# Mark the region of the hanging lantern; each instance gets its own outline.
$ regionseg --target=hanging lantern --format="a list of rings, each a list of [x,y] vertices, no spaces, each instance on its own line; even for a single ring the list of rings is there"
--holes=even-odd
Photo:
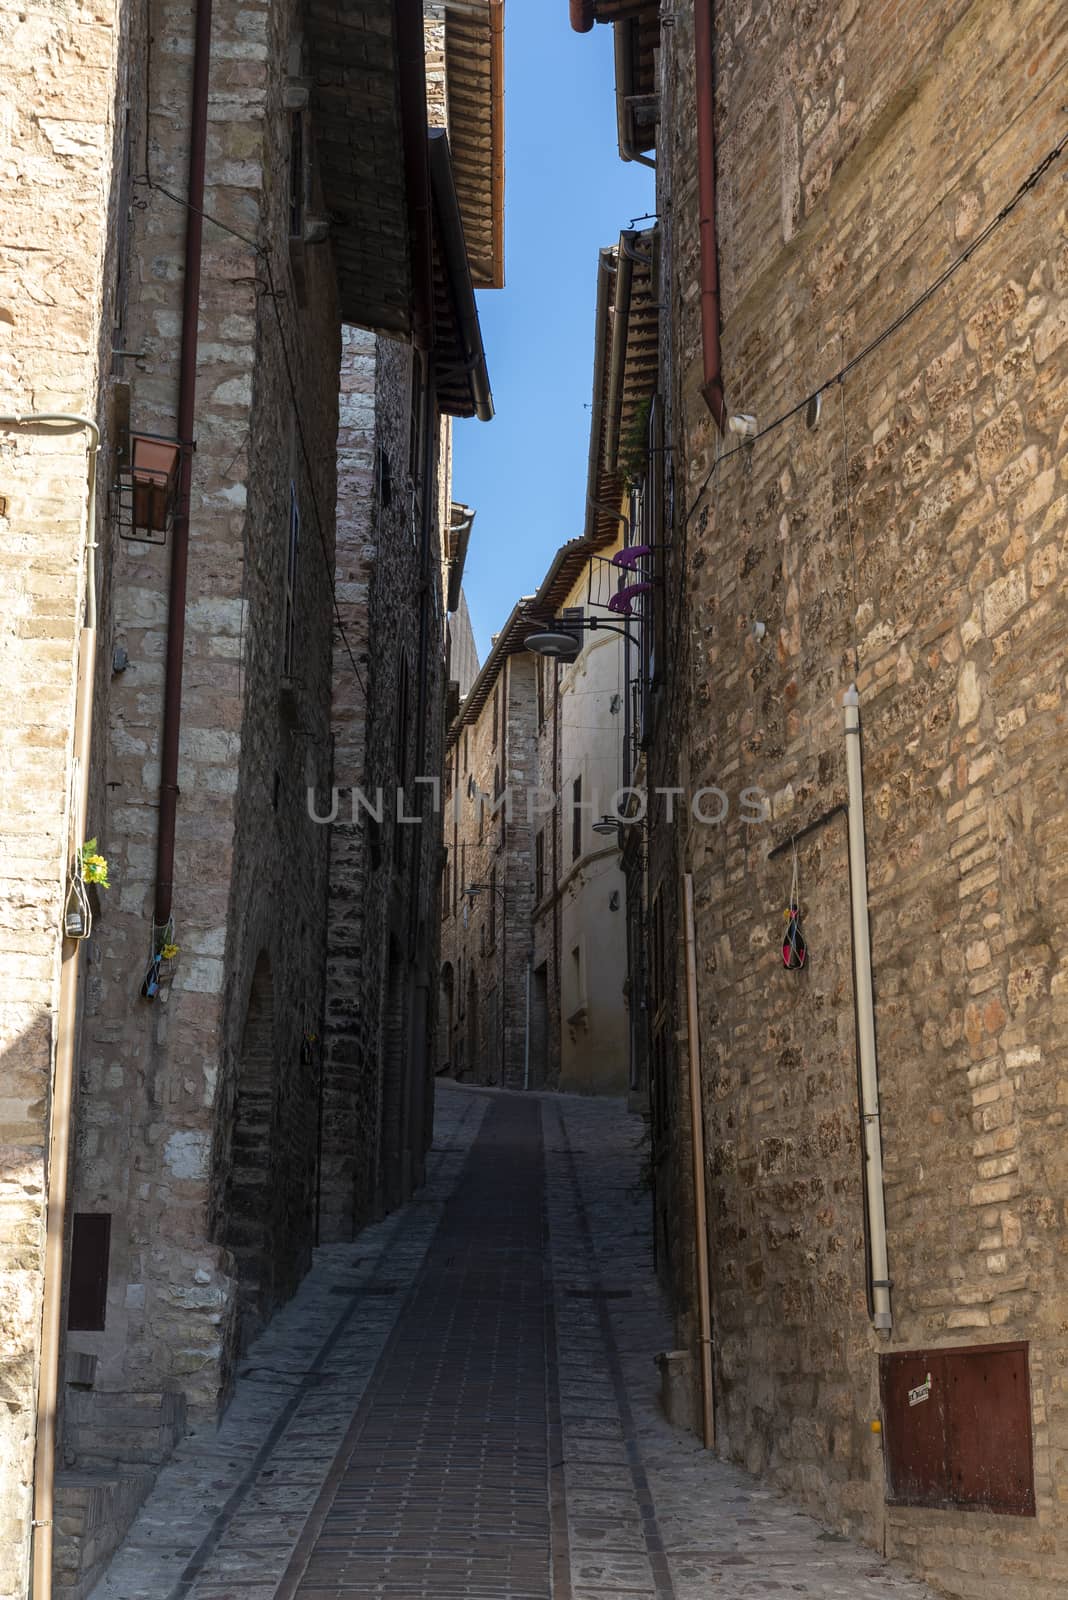
[[[782,955],[785,967],[791,970],[796,970],[804,967],[807,956],[807,947],[801,929],[799,907],[793,901],[790,907],[783,913],[788,923],[782,946]]]
[[[789,970],[799,970],[804,966],[807,958],[807,948],[801,928],[800,916],[799,867],[795,843],[792,853],[792,876],[789,905],[784,914],[787,926],[782,945],[782,956],[785,967]]]

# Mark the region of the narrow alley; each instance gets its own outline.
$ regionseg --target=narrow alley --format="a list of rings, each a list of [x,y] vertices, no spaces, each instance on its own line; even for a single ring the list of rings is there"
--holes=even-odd
[[[657,1408],[655,1356],[669,1338],[669,1325],[651,1270],[648,1196],[641,1187],[640,1123],[618,1102],[440,1086],[428,1184],[413,1201],[350,1244],[324,1246],[299,1292],[247,1354],[222,1428],[190,1432],[163,1471],[92,1600],[333,1600],[372,1595],[418,1600],[616,1600],[746,1600],[797,1593],[818,1600],[921,1600],[931,1592],[863,1548],[824,1529],[772,1490],[701,1450],[691,1434],[670,1427]]]

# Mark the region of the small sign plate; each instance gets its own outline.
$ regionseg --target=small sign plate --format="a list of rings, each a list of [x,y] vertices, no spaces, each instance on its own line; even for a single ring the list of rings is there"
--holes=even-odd
[[[908,1399],[910,1408],[929,1400],[932,1388],[932,1376],[928,1372],[924,1383],[908,1391]]]

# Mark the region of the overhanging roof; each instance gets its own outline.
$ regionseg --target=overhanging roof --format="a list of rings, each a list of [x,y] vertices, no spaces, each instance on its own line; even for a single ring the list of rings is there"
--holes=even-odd
[[[445,554],[447,569],[446,611],[453,614],[459,607],[463,577],[472,527],[476,513],[473,509],[461,503],[451,502],[450,515],[445,541]]]
[[[644,456],[643,416],[657,386],[659,317],[654,280],[655,228],[643,231],[624,230],[617,245],[601,250],[599,258],[591,425],[588,464],[585,537],[599,545],[613,540],[619,529],[618,509],[633,465]]]
[[[641,159],[642,154],[656,146],[656,88],[654,55],[660,40],[659,0],[569,0],[571,26],[576,32],[589,32],[597,22],[614,26],[615,68],[619,153],[624,160]]]
[[[597,23],[611,23],[649,8],[653,0],[569,0],[571,24],[575,31],[587,32]]]
[[[449,110],[449,130],[455,179],[475,288],[502,288],[504,277],[504,0],[446,0],[445,47]]]
[[[450,154],[449,138],[443,129],[432,129],[428,137],[434,220],[434,347],[436,387],[441,410],[454,417],[476,416],[485,421],[493,419],[493,403]]]
[[[378,332],[414,339],[425,348],[429,335],[430,258],[428,182],[425,151],[425,80],[421,2],[412,0],[307,0],[304,16],[312,70],[311,101],[316,152],[337,267],[342,319]],[[418,105],[421,96],[423,108],[420,136]]]

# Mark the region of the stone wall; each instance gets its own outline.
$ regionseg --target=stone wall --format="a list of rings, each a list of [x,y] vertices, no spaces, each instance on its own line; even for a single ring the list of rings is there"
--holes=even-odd
[[[0,705],[5,733],[0,782],[0,828],[5,846],[0,885],[0,1069],[4,1082],[0,1124],[0,1597],[22,1596],[27,1583],[43,1256],[46,1165],[63,904],[70,851],[83,841],[70,837],[71,749],[78,639],[85,599],[87,433],[0,425],[0,564],[5,598],[0,635]],[[114,221],[117,215],[115,110],[123,21],[121,8],[70,3],[32,12],[14,5],[0,8],[0,39],[3,43],[0,220],[4,249],[0,270],[0,414],[77,411],[104,422],[104,383],[115,301]],[[98,597],[110,554],[102,516],[98,521]],[[99,817],[94,789],[88,825]]]
[[[451,790],[445,809],[448,896],[443,926],[442,957],[452,989],[452,1038],[449,1050],[438,1052],[457,1078],[521,1088],[526,1070],[527,1026],[527,970],[532,957],[533,829],[527,806],[527,790],[537,782],[535,659],[517,653],[500,657],[480,713],[455,727],[450,748]],[[474,896],[463,892],[470,885],[482,886]]]
[[[534,818],[534,843],[533,964],[536,1026],[533,1081],[539,1086],[554,1086],[559,1082],[561,1046],[560,981],[562,940],[560,899],[555,890],[562,863],[559,807],[555,806],[550,814]],[[562,735],[559,684],[561,664],[551,659],[538,657],[535,667],[535,715],[537,746],[537,788],[548,797],[558,795],[561,783]],[[539,853],[542,867],[540,885],[536,869]],[[540,852],[536,841],[541,834]]]
[[[700,386],[691,6],[665,31],[662,164],[673,187],[669,235],[679,498],[688,587],[674,694],[688,705],[680,782],[760,785],[775,798],[772,827],[692,829],[684,860],[696,874],[704,1112],[708,1137],[719,1448],[803,1499],[822,1515],[901,1556],[955,1596],[1002,1593],[1053,1600],[1065,1565],[1065,1212],[1062,896],[1064,603],[1061,549],[1066,503],[1064,414],[1068,390],[1068,269],[1062,172],[1055,166],[953,276],[827,392],[814,429],[799,415],[721,464],[705,490],[717,445]],[[977,236],[1054,144],[1064,125],[1056,85],[1066,62],[1057,6],[1035,0],[1010,14],[988,0],[931,8],[717,6],[718,217],[727,407],[770,423],[867,348]],[[884,1507],[884,1463],[867,1423],[878,1411],[879,1352],[1008,1340],[1029,1340],[1037,1518]],[[844,797],[841,693],[854,676],[860,688],[894,1337],[879,1346],[866,1316],[846,857],[840,817],[810,837],[798,852],[809,970],[787,973],[778,954],[790,872],[768,847]]]
[[[330,246],[311,247],[291,263],[288,239],[289,124],[300,73],[297,7],[219,6],[214,17],[184,679],[174,903],[177,961],[153,1004],[140,996],[150,956],[169,548],[116,540],[109,573],[113,622],[101,651],[127,655],[106,696],[108,745],[98,753],[108,802],[99,830],[112,878],[92,945],[74,1199],[75,1209],[112,1215],[106,1330],[70,1332],[68,1351],[96,1358],[93,1400],[70,1415],[64,1458],[77,1468],[90,1432],[97,1447],[111,1429],[113,1462],[124,1461],[124,1408],[164,1391],[183,1393],[192,1412],[213,1417],[226,1395],[239,1346],[295,1285],[308,1261],[313,1234],[318,1088],[313,1035],[321,1033],[327,834],[306,815],[306,787],[327,783],[338,327]],[[146,93],[144,19],[132,21],[130,140],[133,188],[124,348],[140,353],[123,366],[134,429],[174,434],[185,208],[162,191],[184,192],[192,19],[158,15]],[[293,661],[284,659],[288,588],[293,608]]]
[[[339,476],[339,601],[354,650],[363,645],[357,683],[349,661],[339,659],[334,699],[335,775],[340,811],[331,833],[331,934],[328,961],[324,1115],[323,1238],[350,1238],[366,1219],[402,1202],[419,1182],[430,1134],[428,1089],[432,1071],[436,1012],[444,650],[441,548],[451,497],[451,424],[438,416],[434,394],[413,378],[414,358],[408,346],[347,330],[343,376],[344,454]],[[413,456],[412,403],[421,417]],[[352,810],[352,788],[364,795]]]
[[[376,337],[360,329],[343,329],[338,457],[336,593],[347,644],[335,639],[332,720],[334,736],[333,780],[340,792],[338,817],[330,830],[330,902],[326,975],[321,1239],[348,1238],[372,1208],[377,1100],[373,1061],[377,1050],[380,1007],[377,997],[379,944],[368,924],[368,891],[372,868],[371,847],[381,851],[366,810],[359,806],[353,820],[350,790],[366,785],[367,689],[373,673],[370,647],[370,598],[378,549],[376,522],[382,472],[393,470],[376,465],[376,451],[396,448],[397,440],[387,435],[376,407]]]

